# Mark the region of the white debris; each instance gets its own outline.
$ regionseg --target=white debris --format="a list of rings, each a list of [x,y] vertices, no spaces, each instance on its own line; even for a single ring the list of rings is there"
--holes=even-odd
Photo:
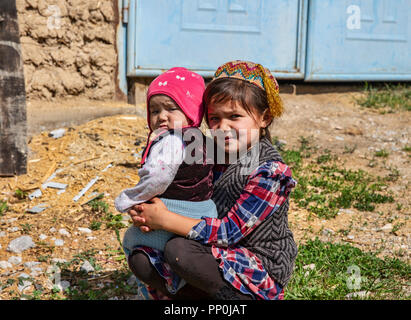
[[[88,228],[80,227],[78,227],[78,230],[82,233],[87,234],[91,234],[92,232],[92,230]]]
[[[64,244],[64,240],[60,239],[56,239],[54,242],[55,246],[63,246]]]
[[[41,234],[40,233],[39,238],[41,241],[45,240],[48,236],[43,234]]]
[[[6,261],[0,261],[0,269],[3,269],[12,268],[13,266],[10,262]]]
[[[27,236],[22,236],[11,241],[8,246],[7,251],[10,251],[14,253],[20,253],[23,251],[27,250],[27,249],[35,247],[35,243],[33,241],[31,237],[26,235]]]
[[[86,272],[86,273],[93,272],[94,270],[93,266],[92,266],[88,260],[86,260],[81,267],[81,269],[79,270]]]
[[[63,137],[66,131],[66,129],[64,128],[59,128],[61,129],[56,129],[52,131],[49,132],[49,137],[54,137],[52,138],[57,139]]]
[[[8,262],[14,265],[17,265],[22,263],[22,258],[19,256],[11,256],[8,260]]]
[[[28,213],[32,213],[35,214],[40,213],[46,209],[48,208],[46,203],[43,203],[39,204],[27,210]]]
[[[59,229],[59,234],[63,236],[69,237],[71,236],[69,232],[65,229],[64,228],[60,228],[62,229]]]
[[[35,198],[38,198],[42,196],[42,192],[41,189],[37,189],[29,195],[28,196],[29,199],[32,200]]]
[[[74,202],[77,202],[92,186],[96,183],[99,178],[99,176],[97,176],[89,182],[73,199]]]

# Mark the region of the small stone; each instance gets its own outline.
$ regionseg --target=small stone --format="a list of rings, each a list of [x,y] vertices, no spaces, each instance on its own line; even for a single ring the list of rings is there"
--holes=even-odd
[[[0,237],[6,237],[6,232],[5,231],[1,231],[0,233]]]
[[[96,237],[90,236],[86,238],[87,240],[91,241],[96,239]]]
[[[71,236],[70,234],[66,229],[62,228],[60,229],[59,230],[59,234],[63,235],[61,236],[65,236],[69,237]]]
[[[60,239],[56,239],[54,242],[55,246],[63,246],[64,244],[64,240]]]
[[[127,283],[127,285],[132,286],[137,284],[137,280],[135,276],[136,275],[132,275],[128,278]]]
[[[14,265],[17,265],[22,263],[22,258],[18,256],[11,256],[8,260],[8,262]]]
[[[24,267],[29,268],[30,268],[30,269],[35,267],[40,264],[42,263],[34,261],[28,261],[30,262],[26,262],[22,265],[24,265]]]
[[[71,286],[69,285],[71,285],[69,281],[63,280],[56,286],[62,291],[66,291],[65,290]]]
[[[314,270],[315,268],[315,264],[311,264],[303,266],[304,271],[305,270],[307,269]]]
[[[11,227],[6,230],[9,232],[15,232],[19,231],[19,227]]]
[[[92,232],[92,230],[88,228],[78,227],[78,230],[82,233],[87,234],[91,234]]]
[[[51,260],[53,264],[62,263],[60,264],[65,263],[68,261],[66,259],[56,258],[52,258],[52,260]]]
[[[6,261],[0,261],[0,269],[5,269],[12,268],[13,266],[10,262]]]
[[[344,141],[344,138],[339,136],[336,136],[335,139],[340,141]]]
[[[27,249],[35,247],[35,245],[31,237],[29,236],[22,236],[20,237],[15,239],[10,242],[8,246],[7,251],[10,251],[14,253],[20,253],[23,251],[27,250]]]
[[[354,240],[355,236],[354,238],[354,235],[347,235],[347,239],[352,240]]]
[[[18,289],[20,292],[23,292],[30,288],[32,285],[32,281],[26,280],[22,280],[25,279],[30,279],[30,277],[29,275],[25,273],[21,273],[19,276],[19,280]]]
[[[325,228],[324,230],[323,228],[322,234],[325,236],[327,236],[335,234],[335,231],[334,230]]]
[[[42,241],[46,239],[47,239],[48,236],[43,234],[40,234],[39,239]]]
[[[33,277],[36,277],[37,276],[43,272],[43,269],[40,267],[33,267],[32,269],[31,267],[31,271],[30,275]]]
[[[53,227],[49,229],[49,232],[53,233],[57,231],[57,230]]]
[[[393,227],[391,223],[389,223],[385,225],[381,228],[381,231],[385,232],[389,232],[391,231]]]
[[[81,269],[79,270],[86,272],[86,273],[93,272],[94,270],[93,266],[92,266],[88,260],[86,260],[81,267]]]
[[[338,211],[338,215],[343,214],[341,213],[348,214],[354,214],[354,211],[353,211],[349,209],[341,209]]]
[[[53,137],[55,139],[61,138],[65,134],[66,130],[67,129],[62,128],[54,130],[49,133],[49,137]]]

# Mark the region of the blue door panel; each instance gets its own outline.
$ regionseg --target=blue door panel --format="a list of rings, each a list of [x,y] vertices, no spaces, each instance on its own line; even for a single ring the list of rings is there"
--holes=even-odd
[[[220,64],[233,59],[251,60],[265,65],[279,77],[304,78],[305,21],[307,5],[305,0],[276,0],[274,5],[272,0],[171,0],[131,0],[128,33],[128,57],[127,76],[148,75],[155,75],[166,69],[176,66],[183,66],[199,72],[204,75],[211,75]]]
[[[411,62],[410,57],[411,41],[411,25],[408,21],[411,11],[411,0],[310,0],[306,69],[306,80],[312,81],[321,80],[411,80]]]

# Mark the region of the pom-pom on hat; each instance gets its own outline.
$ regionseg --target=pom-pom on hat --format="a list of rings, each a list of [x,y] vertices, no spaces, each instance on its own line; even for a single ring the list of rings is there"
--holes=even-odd
[[[171,98],[181,109],[184,113],[192,122],[192,126],[196,127],[200,126],[204,114],[204,110],[202,102],[202,97],[205,90],[205,84],[202,76],[183,67],[176,67],[167,71],[160,75],[152,81],[148,89],[147,96],[147,119],[148,125],[150,124],[149,117],[150,117],[149,108],[149,104],[150,98],[154,95],[162,94]]]
[[[257,86],[266,92],[267,98],[269,105],[270,112],[274,118],[280,117],[284,109],[282,101],[279,95],[279,86],[275,78],[268,69],[263,67],[262,65],[247,61],[235,60],[226,63],[220,66],[215,72],[213,80],[226,77],[239,79],[242,80],[247,81]]]

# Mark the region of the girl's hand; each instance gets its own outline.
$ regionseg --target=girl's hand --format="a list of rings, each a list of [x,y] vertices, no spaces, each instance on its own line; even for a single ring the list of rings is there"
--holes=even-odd
[[[186,236],[193,227],[202,220],[183,216],[175,213],[168,210],[164,203],[158,198],[154,198],[149,201],[133,207],[133,209],[129,212],[134,224],[139,227],[142,232],[146,232],[159,229],[175,233],[182,236]]]
[[[135,206],[130,211],[130,215],[133,215],[132,218],[134,224],[141,227],[139,228],[143,231],[147,231],[147,229],[143,230],[143,227],[149,228],[151,230],[163,229],[163,223],[165,215],[169,212],[167,208],[162,201],[158,198],[154,198],[149,201]]]
[[[139,213],[139,209],[138,211],[137,206],[138,205],[134,206],[128,212],[133,222],[133,224],[135,227],[139,227],[141,231],[146,233],[152,231],[149,227],[145,225],[145,219],[140,216]]]

